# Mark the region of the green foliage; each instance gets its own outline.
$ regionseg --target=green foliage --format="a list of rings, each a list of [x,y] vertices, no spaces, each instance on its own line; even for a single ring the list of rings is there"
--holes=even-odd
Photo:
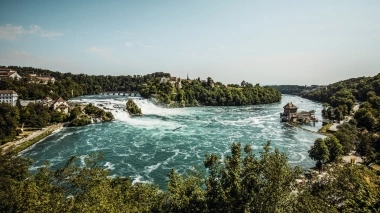
[[[358,139],[359,132],[356,126],[349,123],[345,123],[341,125],[339,131],[335,132],[334,135],[339,141],[342,146],[343,146],[343,150],[344,154],[348,154],[350,151],[355,150],[358,145],[358,142],[359,138]]]
[[[260,152],[260,159],[255,157],[250,146],[244,148],[245,157],[243,157],[240,144],[232,144],[231,151],[233,155],[226,157],[224,164],[221,164],[219,157],[215,155],[207,155],[204,163],[206,168],[208,169],[209,175],[206,180],[206,199],[209,212],[276,212],[283,211],[289,207],[285,204],[290,200],[290,193],[295,179],[299,174],[299,170],[291,168],[287,162],[287,157],[283,154],[279,153],[278,150],[271,151],[269,143],[264,146],[264,151]]]
[[[272,87],[278,90],[283,94],[288,94],[299,95],[303,92],[313,90],[317,88],[319,86],[315,85],[308,86],[292,85],[273,85],[270,87]]]
[[[380,177],[364,167],[351,166],[335,167],[333,171],[319,180],[299,185],[294,182],[301,172],[298,168],[293,168],[288,164],[286,155],[270,148],[268,143],[263,148],[259,157],[255,156],[251,147],[247,144],[242,152],[240,144],[232,144],[231,153],[221,163],[221,158],[215,154],[207,155],[204,164],[206,169],[205,173],[195,170],[187,175],[178,174],[174,169],[168,175],[168,182],[167,189],[160,190],[155,186],[145,183],[131,184],[129,178],[118,177],[110,178],[109,171],[99,166],[103,156],[98,153],[92,153],[84,159],[84,166],[79,158],[73,157],[67,161],[66,165],[55,170],[47,163],[35,173],[29,173],[30,160],[17,156],[13,153],[6,153],[0,156],[0,212],[376,212],[380,210]]]
[[[10,104],[6,103],[0,103],[0,145],[12,140],[16,137],[17,133],[17,131],[16,130],[19,124],[20,119],[20,115],[19,110],[17,107],[12,107]]]
[[[61,123],[66,121],[67,119],[67,115],[65,113],[57,111],[52,111],[50,115],[51,115],[51,121],[49,122],[56,123]]]
[[[170,106],[196,106],[200,105],[213,106],[235,106],[246,105],[263,104],[277,102],[281,100],[281,93],[277,90],[271,87],[260,87],[259,85],[253,86],[252,84],[245,82],[244,87],[236,86],[226,86],[220,83],[212,84],[213,80],[209,77],[206,83],[199,80],[181,80],[182,88],[176,88],[170,83],[160,83],[159,79],[148,82],[141,87],[140,94],[146,98],[153,97],[161,102]]]
[[[322,164],[328,162],[334,162],[338,161],[341,157],[343,153],[343,147],[335,136],[329,136],[329,137],[322,139],[323,138],[318,138],[308,152],[309,153],[309,157],[314,160],[317,161],[317,168],[321,169]]]
[[[329,212],[378,212],[380,209],[380,195],[379,186],[380,180],[378,175],[364,167],[360,166],[352,166],[348,164],[341,168],[336,166],[333,171],[319,181],[315,181],[310,187],[304,189],[302,197],[304,193],[310,193],[314,199],[319,202],[315,202],[316,208],[322,204],[329,207]]]
[[[141,115],[142,113],[140,108],[136,105],[132,99],[129,99],[126,104],[126,110],[127,110],[129,114],[134,115]]]
[[[82,126],[87,125],[92,123],[91,120],[91,118],[86,114],[80,114],[80,115],[72,120],[69,124],[69,126]]]
[[[326,87],[317,89],[310,91],[304,91],[302,94],[303,97],[322,102],[324,102],[322,113],[324,117],[337,120],[342,120],[344,115],[351,115],[352,109],[356,101],[362,102],[359,109],[355,112],[353,116],[356,119],[351,119],[348,124],[342,125],[340,129],[334,134],[340,142],[343,147],[343,153],[346,154],[355,149],[365,157],[367,163],[376,162],[380,163],[380,145],[376,142],[378,137],[378,132],[380,128],[380,73],[372,77],[364,77],[354,78],[331,84]]]
[[[320,165],[321,165],[329,160],[330,156],[329,150],[326,144],[324,139],[320,138],[318,138],[314,143],[314,144],[308,152],[310,158],[320,163],[317,164]],[[318,165],[319,169],[321,169]]]
[[[334,136],[330,136],[324,139],[325,143],[328,148],[329,152],[329,162],[338,162],[340,159],[343,153],[343,147],[340,143],[338,139]]]

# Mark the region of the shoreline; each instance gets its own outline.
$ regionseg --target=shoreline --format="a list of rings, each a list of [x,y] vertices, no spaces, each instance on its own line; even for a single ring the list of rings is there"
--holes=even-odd
[[[285,122],[288,124],[294,127],[302,129],[302,130],[317,134],[326,136],[330,136],[332,134],[320,132],[318,131],[314,131],[303,127],[297,124],[290,122]]]
[[[65,123],[58,123],[44,128],[41,130],[36,131],[32,133],[26,137],[15,141],[9,142],[5,144],[0,147],[1,154],[3,154],[10,151],[14,151],[18,153],[24,150],[43,139],[48,136],[52,134],[53,132],[57,130],[62,129]]]

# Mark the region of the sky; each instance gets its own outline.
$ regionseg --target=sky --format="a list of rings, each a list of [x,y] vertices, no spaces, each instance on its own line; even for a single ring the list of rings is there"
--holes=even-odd
[[[45,0],[0,0],[0,65],[28,66],[62,72],[81,73],[92,75],[143,75],[155,72],[169,72],[173,76],[205,79],[209,77],[226,84],[231,83],[239,83],[243,80],[254,84],[258,83],[262,85],[285,84],[307,85],[316,84],[323,85],[354,77],[373,76],[380,72],[380,0],[318,0],[313,1],[267,0],[258,1],[254,0],[166,0],[115,1]]]

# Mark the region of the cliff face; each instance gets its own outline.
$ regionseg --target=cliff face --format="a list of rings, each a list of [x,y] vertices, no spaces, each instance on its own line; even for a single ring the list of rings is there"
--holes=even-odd
[[[131,115],[139,115],[141,116],[142,114],[141,109],[136,105],[132,99],[129,99],[126,104],[126,108],[127,112]]]

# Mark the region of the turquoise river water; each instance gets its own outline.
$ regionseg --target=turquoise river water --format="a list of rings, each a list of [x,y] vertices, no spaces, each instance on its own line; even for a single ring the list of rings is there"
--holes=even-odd
[[[165,187],[166,177],[172,167],[183,173],[197,166],[202,166],[206,153],[216,153],[223,157],[230,153],[230,147],[233,142],[239,142],[243,144],[250,144],[257,153],[261,150],[263,144],[268,141],[282,152],[287,153],[290,163],[307,169],[315,164],[308,156],[307,151],[316,139],[322,136],[280,122],[280,113],[287,102],[292,102],[301,110],[316,110],[316,117],[321,118],[321,104],[297,96],[283,95],[282,102],[264,105],[233,107],[219,107],[165,108],[158,107],[148,100],[135,99],[135,101],[142,109],[144,116],[140,117],[132,117],[120,110],[114,109],[115,120],[107,123],[97,123],[82,127],[67,127],[57,131],[21,153],[22,156],[31,158],[35,161],[31,170],[35,170],[43,165],[48,160],[53,168],[63,166],[68,159],[74,155],[82,159],[91,152],[101,152],[105,155],[100,165],[110,170],[110,175],[129,176],[133,182],[153,182],[161,187]],[[125,104],[128,97],[112,95],[106,96],[85,96],[71,101],[106,105],[109,109],[116,104]],[[316,131],[321,125],[320,121],[314,126],[305,124],[305,128]],[[176,131],[172,130],[182,127]]]

